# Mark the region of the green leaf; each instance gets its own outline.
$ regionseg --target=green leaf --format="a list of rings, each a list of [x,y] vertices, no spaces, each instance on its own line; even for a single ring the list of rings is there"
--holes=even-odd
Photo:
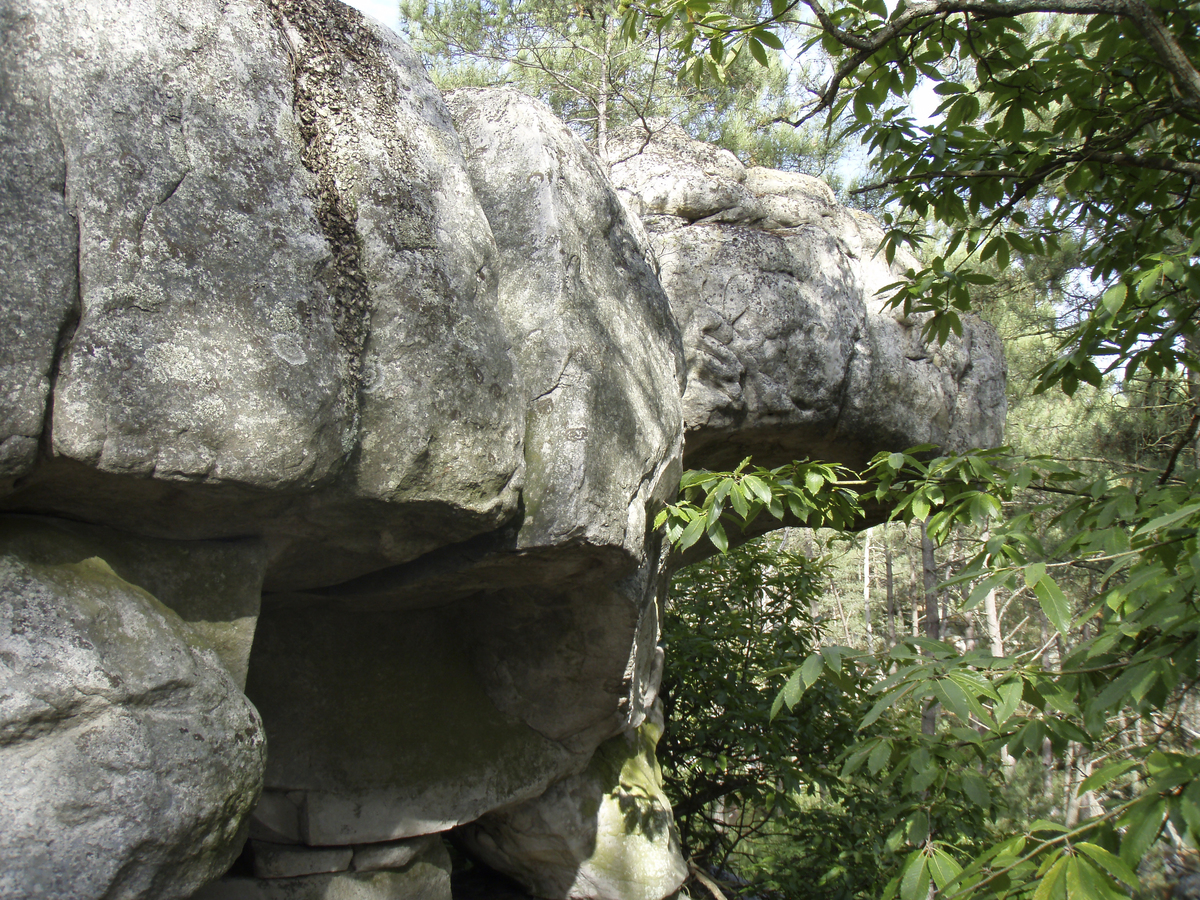
[[[1166,816],[1167,808],[1164,800],[1160,799],[1147,803],[1139,803],[1130,808],[1120,820],[1127,826],[1120,845],[1120,857],[1130,868],[1138,865],[1157,838],[1162,829]]]
[[[800,700],[808,685],[804,682],[801,669],[797,669],[788,680],[781,692],[782,702],[786,704],[789,710],[795,707]]]
[[[1012,715],[1016,710],[1022,697],[1023,689],[1023,681],[1019,678],[1000,685],[997,690],[1001,697],[1001,702],[993,711],[994,716],[997,726],[1003,725]]]
[[[944,891],[956,880],[963,870],[961,866],[952,857],[939,847],[934,847],[929,863],[933,881],[939,890]]]
[[[961,777],[964,792],[974,805],[986,810],[990,806],[991,798],[986,782],[978,773],[970,770],[964,770]]]
[[[1124,760],[1104,767],[1086,778],[1080,785],[1078,789],[1079,796],[1097,789],[1110,783],[1116,778],[1138,765],[1136,760]]]
[[[1071,615],[1071,609],[1069,603],[1056,583],[1049,575],[1043,575],[1033,588],[1037,596],[1042,609],[1050,622],[1061,635],[1068,637],[1070,633]]]
[[[911,507],[914,518],[920,521],[924,521],[929,518],[930,509],[930,505],[927,499],[919,495],[912,498]]]
[[[868,770],[873,776],[878,774],[890,760],[891,754],[891,743],[885,740],[881,740],[871,752],[868,758],[867,763]]]
[[[774,32],[763,30],[756,33],[761,42],[772,49],[777,50],[783,50],[784,46],[783,42]]]
[[[858,725],[858,730],[866,729],[871,725],[898,700],[910,693],[914,688],[914,684],[907,684],[894,689],[875,703]]]
[[[773,495],[769,486],[761,479],[753,475],[745,475],[742,479],[742,484],[758,498],[764,505],[770,503]]]
[[[719,520],[714,520],[708,528],[707,533],[710,540],[717,549],[723,554],[727,552],[729,548],[729,542],[725,530]]]
[[[1028,565],[1024,570],[1024,579],[1027,587],[1032,588],[1046,575],[1046,565],[1042,562],[1038,562]]]
[[[1200,501],[1185,506],[1170,513],[1162,515],[1139,527],[1135,532],[1135,536],[1143,536],[1162,529],[1194,515],[1200,511]]]
[[[1140,890],[1140,881],[1134,870],[1118,857],[1106,850],[1094,844],[1087,842],[1078,842],[1073,845],[1097,863],[1099,868],[1115,879],[1123,882],[1135,891]]]
[[[1051,900],[1052,893],[1058,881],[1062,876],[1068,858],[1060,855],[1040,880],[1033,894],[1033,900]]]
[[[929,817],[925,810],[917,809],[908,816],[905,825],[905,832],[908,842],[913,845],[918,846],[925,844],[929,837],[930,829]]]
[[[736,485],[731,488],[729,495],[730,502],[735,512],[745,520],[749,512],[749,507],[745,495],[745,490],[742,485]]]
[[[934,682],[932,686],[933,692],[946,708],[951,710],[965,724],[969,724],[971,717],[971,711],[967,696],[963,688],[947,677]]]
[[[750,53],[756,62],[765,67],[769,67],[769,60],[765,47],[755,37],[751,36],[747,40]]]
[[[810,494],[817,495],[824,487],[826,480],[820,472],[810,470],[805,475],[805,485]]]
[[[801,668],[800,672],[805,688],[811,687],[817,681],[824,669],[825,662],[821,654],[817,653],[812,653],[805,661]]]
[[[705,532],[706,518],[703,516],[698,516],[692,519],[684,530],[679,541],[679,546],[681,550],[685,550],[694,545]]]
[[[908,859],[902,872],[900,882],[900,900],[927,900],[930,878],[927,858],[919,851],[915,851]]]
[[[1115,316],[1120,310],[1124,304],[1128,293],[1128,287],[1123,283],[1118,283],[1106,291],[1101,298],[1103,306],[1110,314]]]

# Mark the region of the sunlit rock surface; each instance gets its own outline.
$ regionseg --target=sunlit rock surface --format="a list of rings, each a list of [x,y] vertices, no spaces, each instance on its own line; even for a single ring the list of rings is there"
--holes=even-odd
[[[903,256],[890,266],[877,250],[883,235],[874,218],[837,205],[830,187],[810,176],[744,166],[730,153],[690,139],[676,126],[665,126],[658,132],[629,129],[614,139],[612,178],[629,205],[645,219],[661,269],[661,278],[683,332],[688,362],[688,383],[684,399],[688,466],[729,469],[750,454],[761,464],[778,464],[798,457],[829,459],[860,467],[878,450],[928,443],[955,450],[1000,444],[1005,410],[1003,353],[994,330],[967,316],[963,336],[941,345],[923,340],[919,323],[887,308],[884,287],[899,280],[915,260]]]

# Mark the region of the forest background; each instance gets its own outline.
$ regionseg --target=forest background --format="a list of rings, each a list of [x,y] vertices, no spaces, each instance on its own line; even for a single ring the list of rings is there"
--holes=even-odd
[[[608,135],[623,126],[653,130],[669,120],[753,163],[825,176],[845,202],[879,214],[888,230],[885,253],[907,243],[922,262],[892,300],[944,340],[968,313],[988,318],[1005,337],[1010,375],[1008,446],[939,458],[933,448],[893,448],[860,474],[806,460],[778,469],[686,473],[679,501],[659,518],[679,553],[714,554],[678,574],[664,637],[671,660],[663,693],[669,729],[659,748],[697,895],[826,898],[1024,897],[1061,900],[1200,891],[1195,862],[1200,820],[1197,689],[1200,612],[1196,607],[1200,385],[1196,330],[1200,288],[1200,85],[1197,5],[1167,0],[956,0],[734,3],[404,2],[400,23],[441,86],[511,84],[548,102],[608,163]],[[757,515],[795,527],[737,546]],[[937,110],[916,116],[911,96],[932,90]],[[888,522],[864,531],[865,509]]]

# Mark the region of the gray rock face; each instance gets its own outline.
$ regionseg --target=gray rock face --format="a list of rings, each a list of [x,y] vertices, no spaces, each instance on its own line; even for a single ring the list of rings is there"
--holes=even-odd
[[[259,796],[266,750],[261,721],[205,638],[145,589],[157,583],[165,596],[197,599],[191,566],[200,561],[190,548],[142,547],[96,530],[8,516],[0,522],[0,808],[0,897],[75,900],[86,897],[145,896],[182,899],[225,870],[238,854],[245,831],[240,827]],[[262,552],[233,545],[220,560],[215,547],[199,548],[228,572],[248,568],[252,592],[261,584]],[[225,600],[219,593],[208,598],[214,613]]]
[[[890,267],[876,251],[883,233],[870,217],[837,206],[828,186],[805,175],[743,167],[731,154],[692,140],[670,125],[650,138],[634,128],[615,138],[613,179],[631,206],[646,218],[661,267],[662,281],[684,333],[688,363],[688,385],[684,400],[689,467],[729,468],[751,453],[760,465],[809,456],[860,466],[877,450],[931,443],[950,449],[1000,444],[1005,408],[1003,355],[993,330],[975,319],[966,320],[963,337],[941,346],[923,341],[919,323],[885,309],[879,289],[900,279],[914,260],[902,258]]]
[[[291,849],[274,854],[271,859],[275,865],[286,859],[287,871],[317,868],[305,874],[287,874],[273,867],[264,877],[230,876],[211,884],[194,895],[196,900],[398,900],[451,900],[449,856],[439,837],[408,843],[405,853],[387,855],[367,853],[366,859],[387,865],[360,867],[351,862],[351,871],[343,869],[331,872],[325,867],[352,859],[356,862],[363,851],[353,852],[347,849]]]
[[[657,721],[647,721],[634,734],[615,737],[601,746],[584,772],[560,781],[536,799],[486,815],[462,832],[462,839],[475,855],[497,869],[513,874],[538,897],[558,897],[578,900],[657,900],[676,892],[687,876],[667,798],[662,789],[662,774],[653,754],[661,729],[661,715]]]
[[[872,296],[897,274],[874,256],[878,226],[835,205],[827,188],[797,175],[744,168],[731,156],[671,131],[616,147],[618,192],[584,146],[541,105],[508,91],[456,91],[445,104],[406,45],[334,0],[9,0],[0,18],[0,514],[0,897],[185,896],[228,866],[248,831],[252,871],[205,887],[204,898],[449,898],[448,862],[438,834],[470,822],[479,853],[548,898],[660,900],[684,875],[644,731],[663,667],[657,622],[668,573],[652,515],[677,487],[686,421],[689,462],[714,466],[809,454],[855,463],[890,445],[994,443],[1003,409],[999,347],[974,323],[961,343],[930,348]],[[638,809],[634,830],[614,810]]]
[[[9,503],[18,508],[85,507],[89,519],[174,536],[222,536],[269,530],[276,559],[271,578],[293,584],[327,583],[495,528],[514,515],[520,481],[523,410],[505,330],[496,312],[496,253],[443,104],[408,47],[339,4],[186,1],[180,4],[18,0],[4,8],[18,39],[5,41],[3,66],[18,74],[4,93],[3,111],[16,127],[4,151],[22,178],[6,182],[0,218],[17,260],[36,255],[40,263],[16,270],[2,367],[15,387],[6,392],[1,476],[28,474],[38,440],[47,442],[55,459],[23,482]],[[339,520],[352,553],[314,573],[310,542],[326,529],[311,519]],[[414,511],[433,505],[422,530],[410,527]],[[53,413],[48,433],[39,426],[51,390]],[[264,518],[262,491],[278,499]]]
[[[526,409],[526,514],[517,546],[552,546],[571,541],[622,547],[637,559],[644,554],[647,504],[667,499],[678,476],[680,397],[684,378],[682,345],[666,297],[659,284],[640,224],[628,217],[597,162],[577,138],[545,105],[510,90],[461,90],[447,97],[464,149],[472,181],[492,228],[501,258],[500,303],[523,378]]]

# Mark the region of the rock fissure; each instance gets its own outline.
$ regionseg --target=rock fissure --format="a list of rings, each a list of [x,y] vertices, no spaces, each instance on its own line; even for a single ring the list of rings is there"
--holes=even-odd
[[[73,301],[59,329],[48,375],[49,387],[46,398],[40,442],[39,458],[48,459],[54,455],[53,438],[54,410],[61,368],[74,339],[82,318],[83,308],[82,237],[80,229],[80,216],[77,209],[74,216],[76,226],[75,237],[75,264]]]
[[[363,380],[364,355],[369,335],[371,301],[367,277],[363,270],[363,246],[356,226],[357,214],[340,189],[331,150],[327,118],[336,118],[336,110],[346,104],[337,84],[339,50],[348,52],[345,41],[336,49],[328,44],[323,34],[325,26],[306,0],[266,0],[281,32],[292,66],[293,107],[302,142],[301,161],[316,180],[315,215],[329,245],[330,261],[322,276],[334,306],[334,326],[345,352],[349,383],[347,391],[356,406]],[[359,63],[369,59],[364,49],[358,49]]]

